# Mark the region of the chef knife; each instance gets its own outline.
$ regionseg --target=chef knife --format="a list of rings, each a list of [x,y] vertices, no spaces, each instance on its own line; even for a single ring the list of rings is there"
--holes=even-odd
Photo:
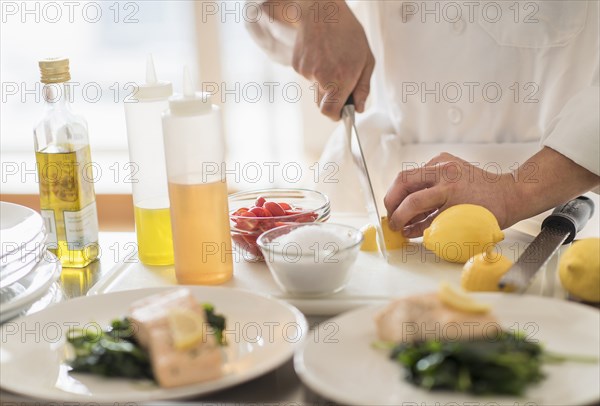
[[[503,275],[498,284],[499,288],[510,287],[521,293],[527,289],[538,270],[544,266],[561,245],[571,243],[577,234],[592,216],[594,211],[594,205],[592,200],[584,196],[580,196],[557,208],[543,221],[540,233],[526,249],[513,266]]]
[[[388,257],[381,223],[381,218],[379,214],[371,181],[355,124],[355,109],[353,97],[351,94],[342,109],[342,116],[346,129],[348,143],[350,147],[353,160],[358,170],[360,183],[362,187],[369,219],[376,229],[379,250],[385,260],[388,261]]]

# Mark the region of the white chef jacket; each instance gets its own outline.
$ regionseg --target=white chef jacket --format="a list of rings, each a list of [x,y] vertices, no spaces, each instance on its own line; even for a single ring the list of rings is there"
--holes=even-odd
[[[554,149],[595,174],[600,174],[599,5],[597,1],[446,1],[349,1],[365,30],[376,62],[367,112],[358,116],[357,125],[378,202],[382,203],[386,191],[399,171],[421,165],[441,152],[449,152],[492,172],[512,170],[544,146]],[[356,197],[358,185],[343,128],[338,128],[329,140],[320,160],[339,164],[338,183],[320,183],[316,186],[329,195],[336,210],[347,211],[359,210],[363,203]],[[275,59],[283,63],[291,64],[295,31],[279,23],[270,23],[266,17],[248,26],[256,41]]]

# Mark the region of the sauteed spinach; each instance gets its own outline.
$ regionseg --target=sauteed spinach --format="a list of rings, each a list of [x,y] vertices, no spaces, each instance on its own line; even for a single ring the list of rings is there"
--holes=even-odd
[[[377,342],[375,347],[391,349],[390,358],[401,364],[404,368],[406,381],[428,390],[447,390],[463,392],[479,395],[499,394],[504,395],[522,395],[528,385],[541,381],[544,377],[541,366],[546,362],[560,362],[568,360],[578,362],[598,362],[597,358],[584,356],[565,356],[545,351],[539,343],[527,339],[523,333],[503,331],[492,339],[482,338],[476,340],[447,342],[436,340],[397,344]]]

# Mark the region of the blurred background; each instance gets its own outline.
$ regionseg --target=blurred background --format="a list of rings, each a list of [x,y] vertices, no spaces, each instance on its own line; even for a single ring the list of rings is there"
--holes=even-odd
[[[123,218],[111,219],[109,214],[121,208],[120,216],[129,219],[131,185],[126,178],[129,173],[123,102],[133,91],[132,83],[144,83],[147,54],[152,54],[159,79],[172,81],[176,92],[181,92],[182,72],[185,64],[192,69],[197,89],[214,91],[213,102],[222,106],[228,151],[227,164],[242,176],[228,176],[230,191],[287,185],[302,186],[306,178],[314,175],[314,165],[335,124],[319,114],[311,85],[290,68],[273,63],[253,41],[245,26],[253,11],[245,1],[161,1],[149,0],[127,1],[3,1],[0,29],[0,80],[2,84],[2,101],[0,105],[0,138],[2,173],[2,200],[24,202],[31,206],[38,204],[32,129],[43,114],[38,60],[48,57],[61,56],[70,58],[72,81],[81,84],[75,87],[73,110],[87,118],[93,160],[101,169],[96,185],[101,222],[106,226],[123,222]],[[299,167],[302,171],[300,179],[293,170]],[[290,162],[287,175],[281,168]]]

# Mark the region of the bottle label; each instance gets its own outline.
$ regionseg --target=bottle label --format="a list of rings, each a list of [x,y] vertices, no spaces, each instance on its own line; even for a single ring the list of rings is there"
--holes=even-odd
[[[56,248],[58,243],[56,224],[55,216],[54,214],[54,210],[42,209],[40,211],[43,219],[47,236],[46,244],[47,243],[49,248]]]
[[[69,250],[80,250],[93,243],[98,243],[98,222],[96,202],[94,201],[79,211],[63,211],[66,238]]]

